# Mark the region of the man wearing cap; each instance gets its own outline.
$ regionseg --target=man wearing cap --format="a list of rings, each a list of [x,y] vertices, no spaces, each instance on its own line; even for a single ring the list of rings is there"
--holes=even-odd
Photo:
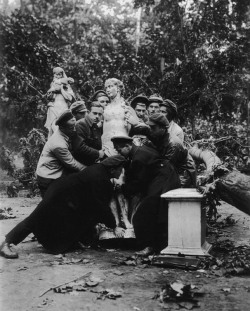
[[[147,110],[149,115],[153,115],[152,114],[160,112],[160,103],[164,102],[163,101],[162,97],[156,94],[155,94],[153,95],[152,95],[148,98],[149,102],[148,108]]]
[[[107,94],[104,90],[99,90],[95,92],[95,93],[92,97],[92,102],[97,101],[104,109],[110,102],[110,100]]]
[[[102,127],[102,123],[99,125],[102,118],[104,109],[99,103],[95,102],[90,105],[90,111],[84,119],[79,120],[76,124],[76,129],[77,135],[73,142],[73,148],[76,159],[85,165],[92,165],[98,160],[102,159],[104,156],[104,152],[102,149],[102,144],[101,137],[103,132]]]
[[[143,95],[137,95],[131,102],[131,106],[135,111],[138,117],[139,121],[140,122],[144,123],[148,120],[147,109],[149,102],[147,97]]]
[[[179,138],[175,135],[170,135],[168,131],[169,123],[166,117],[164,117],[162,113],[157,113],[150,116],[147,124],[151,127],[150,138],[154,144],[161,155],[162,158],[172,163],[180,175],[182,187],[195,187],[196,183],[196,171],[194,162],[191,156],[188,151],[183,145]]]
[[[163,233],[159,234],[159,230],[158,230],[160,223],[158,219],[160,212],[160,195],[170,190],[180,187],[180,182],[178,174],[172,164],[163,160],[157,150],[147,145],[135,146],[130,137],[121,136],[117,136],[112,138],[115,149],[122,155],[130,160],[130,164],[126,169],[126,174],[125,185],[122,186],[122,191],[129,197],[132,204],[132,223],[134,227],[135,234],[138,244],[143,250],[136,254],[146,256],[154,253],[155,249],[159,248],[161,243],[165,243]]]
[[[73,156],[71,152],[71,142],[73,138],[76,133],[75,129],[75,125],[76,121],[70,110],[68,109],[61,114],[58,118],[55,123],[59,127],[58,130],[53,133],[46,143],[44,147],[38,162],[36,171],[37,177],[38,185],[40,189],[42,197],[43,197],[48,188],[56,179],[60,178],[63,174],[71,172],[75,172],[83,170],[85,166],[78,162]]]
[[[170,134],[171,135],[175,135],[179,138],[182,143],[184,142],[184,133],[182,129],[175,121],[178,117],[177,107],[171,100],[167,99],[162,102],[164,103],[160,103],[160,110],[163,115],[167,118],[169,122],[169,126],[168,131]]]
[[[87,109],[84,101],[77,101],[73,103],[70,107],[70,109],[76,120],[77,121],[85,117],[88,111]]]
[[[108,205],[113,192],[113,186],[111,182],[111,178],[119,178],[123,166],[125,162],[125,158],[120,155],[117,155],[106,159],[99,164],[93,165],[78,173],[63,177],[53,183],[46,193],[43,199],[31,214],[18,224],[7,234],[4,242],[0,244],[0,254],[6,258],[17,258],[18,254],[11,248],[11,244],[17,245],[23,241],[30,233],[34,233],[39,242],[51,253],[61,253],[67,251],[79,241],[84,242],[86,237],[98,223],[103,223],[113,229],[116,235],[120,235],[123,229],[115,227],[115,223],[114,218]]]

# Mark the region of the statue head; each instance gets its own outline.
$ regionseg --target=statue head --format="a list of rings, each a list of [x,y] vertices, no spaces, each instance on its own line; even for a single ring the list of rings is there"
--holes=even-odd
[[[110,78],[105,81],[105,90],[107,94],[111,99],[115,97],[116,97],[117,93],[123,94],[124,89],[124,85],[123,82],[115,78]],[[115,90],[116,88],[116,92]]]
[[[65,72],[64,71],[61,67],[55,67],[54,69],[53,67],[53,72],[54,78],[58,79],[63,78],[67,77],[66,76]]]

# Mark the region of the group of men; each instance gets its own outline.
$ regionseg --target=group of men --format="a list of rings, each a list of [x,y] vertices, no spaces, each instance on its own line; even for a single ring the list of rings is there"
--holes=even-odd
[[[163,233],[159,231],[161,215],[161,204],[160,195],[165,192],[180,187],[191,187],[196,185],[196,174],[194,162],[183,144],[184,136],[182,129],[175,122],[177,115],[177,107],[171,100],[163,100],[159,95],[153,95],[148,98],[142,94],[137,96],[129,103],[135,111],[139,119],[139,123],[133,125],[130,136],[116,136],[111,139],[119,156],[107,158],[102,147],[101,140],[104,108],[109,104],[109,97],[103,90],[99,90],[94,95],[88,110],[83,100],[72,104],[69,109],[63,112],[55,122],[59,129],[47,140],[40,157],[36,171],[39,188],[44,199],[41,204],[42,210],[46,210],[51,201],[56,201],[53,188],[60,192],[59,183],[53,184],[64,176],[75,176],[69,173],[86,171],[90,173],[79,175],[78,179],[81,180],[83,175],[91,176],[91,166],[96,163],[100,163],[99,170],[103,169],[102,162],[105,167],[113,169],[125,165],[125,184],[116,187],[116,191],[122,191],[128,200],[130,208],[129,212],[138,244],[143,249],[137,254],[145,256],[151,254],[161,247],[160,243]],[[21,238],[17,239],[18,231],[13,229],[15,238],[11,238],[0,246],[0,253],[8,258],[17,258],[16,253],[11,250],[10,243],[18,244]],[[75,198],[71,193],[67,206],[76,211],[79,207],[79,194],[72,188]],[[25,236],[34,229],[27,229],[27,222],[21,226],[21,235]],[[92,196],[101,212],[100,200],[105,201],[103,191],[100,198]],[[71,177],[73,181],[65,183],[70,187],[75,183],[75,179]],[[80,233],[76,234],[70,231],[72,236],[79,238]],[[108,177],[118,177],[110,171]],[[60,247],[53,246],[55,251],[61,251]],[[48,237],[44,246],[49,248]],[[100,187],[100,176],[96,180]],[[118,234],[120,228],[115,228]],[[32,227],[34,227],[34,220],[32,220]],[[111,212],[106,210],[107,215]]]

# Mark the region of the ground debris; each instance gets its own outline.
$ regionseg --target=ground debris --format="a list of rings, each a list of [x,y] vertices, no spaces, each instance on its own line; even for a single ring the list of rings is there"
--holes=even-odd
[[[166,283],[166,285],[162,288],[160,292],[156,293],[156,295],[152,298],[154,299],[158,299],[163,306],[164,308],[168,308],[175,309],[184,308],[190,310],[194,308],[200,307],[200,305],[197,299],[194,298],[201,297],[205,294],[201,290],[197,290],[196,286],[189,284],[185,285],[179,281],[175,281],[177,282],[170,283]]]
[[[144,268],[152,262],[150,258],[143,258],[139,256],[128,256],[130,257],[122,258],[119,262],[120,265],[133,266],[137,266],[139,265],[144,267]]]
[[[224,240],[222,241],[217,241],[213,248],[214,257],[209,257],[201,260],[199,265],[199,269],[206,269],[218,276],[231,276],[250,275],[250,247],[246,245],[236,246],[234,244],[231,240]]]
[[[84,276],[70,282],[65,283],[56,287],[52,288],[55,293],[60,293],[62,294],[75,292],[86,291],[90,288],[96,287],[100,283],[104,281],[99,277],[91,273],[89,273]]]
[[[104,300],[107,298],[109,299],[116,300],[114,299],[118,298],[122,297],[122,292],[120,291],[115,290],[111,288],[110,289],[101,287],[100,288],[93,290],[91,290],[91,292],[98,293],[97,299]]]
[[[208,230],[208,234],[214,233],[218,233],[220,230],[225,228],[230,227],[236,224],[238,220],[236,220],[233,218],[233,214],[231,214],[224,219],[218,220],[221,216],[222,215],[218,215],[217,214],[216,219],[208,219],[208,225],[207,223]]]
[[[28,269],[28,267],[24,266],[22,267],[20,267],[16,270],[19,271],[23,271]]]
[[[9,207],[9,208],[0,209],[0,220],[5,219],[10,219],[17,218],[15,217],[17,216],[13,215],[13,211],[12,208]]]
[[[80,259],[78,258],[74,259],[76,258],[69,258],[65,257],[62,255],[58,255],[56,256],[55,256],[57,260],[51,262],[50,264],[53,265],[68,265],[80,263],[86,264],[91,262],[90,261],[89,259],[81,258]]]

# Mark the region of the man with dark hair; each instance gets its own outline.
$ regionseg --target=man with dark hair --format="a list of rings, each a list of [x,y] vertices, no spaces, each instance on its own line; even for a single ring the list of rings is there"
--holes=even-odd
[[[162,97],[156,94],[151,95],[148,99],[149,101],[149,103],[148,108],[147,108],[149,116],[155,113],[159,113],[160,111],[160,103],[164,102],[163,101]]]
[[[147,124],[151,127],[150,138],[151,140],[156,147],[160,154],[162,158],[171,163],[175,167],[179,174],[181,179],[181,183],[182,187],[196,187],[196,171],[195,164],[191,156],[188,151],[183,145],[179,138],[175,135],[170,135],[168,131],[169,125],[167,118],[160,113],[157,113],[150,116]]]
[[[148,120],[147,109],[149,102],[147,97],[143,95],[137,95],[131,102],[131,106],[135,111],[139,119],[139,122],[143,122],[143,123],[147,121]]]
[[[74,155],[79,161],[85,165],[90,165],[103,158],[104,156],[104,152],[102,149],[102,145],[101,138],[103,130],[102,129],[102,122],[101,122],[103,115],[103,107],[99,103],[93,102],[90,107],[90,111],[86,117],[80,120],[76,123],[76,127],[77,137],[75,137],[73,144]]]
[[[43,197],[49,186],[53,182],[64,174],[71,172],[77,172],[82,170],[86,167],[83,165],[74,158],[71,152],[71,143],[73,138],[76,133],[75,127],[76,121],[70,110],[66,110],[59,116],[55,123],[60,128],[52,134],[49,138],[44,147],[38,162],[36,171],[37,177],[38,185],[40,189],[42,197]]]
[[[160,208],[160,195],[170,190],[180,187],[180,182],[178,174],[172,164],[163,160],[157,150],[148,145],[134,146],[130,137],[117,136],[112,138],[114,146],[118,153],[129,159],[130,163],[126,170],[126,174],[125,185],[122,186],[122,191],[132,200],[133,204],[132,206],[134,210],[131,211],[133,216],[132,221],[134,228],[135,234],[138,244],[143,250],[136,253],[139,255],[146,256],[152,254],[161,244],[166,242],[162,233],[159,235],[158,229],[160,224],[159,220]],[[136,197],[136,201],[133,203],[134,197]]]
[[[92,97],[92,102],[98,102],[104,109],[110,102],[110,100],[107,94],[104,90],[99,90],[97,91],[96,91],[94,95]]]
[[[88,110],[87,109],[84,101],[77,101],[73,103],[70,107],[70,109],[72,113],[76,119],[76,121],[77,121],[85,117],[88,112]]]
[[[170,135],[174,135],[178,137],[183,144],[184,140],[184,134],[182,128],[175,122],[178,117],[178,113],[176,104],[171,101],[172,100],[167,99],[160,103],[160,112],[167,118],[169,122],[169,126],[168,131],[170,134]]]
[[[72,246],[83,238],[99,223],[103,223],[113,229],[116,234],[120,234],[120,228],[116,228],[114,218],[108,204],[111,198],[113,191],[113,186],[110,180],[112,178],[119,178],[124,164],[126,160],[120,154],[106,159],[99,164],[93,165],[78,173],[70,175],[55,182],[46,193],[45,197],[31,214],[16,226],[6,235],[6,239],[0,246],[0,254],[7,258],[17,258],[18,254],[11,249],[11,244],[17,245],[23,241],[30,233],[34,233],[40,243],[51,253],[61,253],[69,250]]]

